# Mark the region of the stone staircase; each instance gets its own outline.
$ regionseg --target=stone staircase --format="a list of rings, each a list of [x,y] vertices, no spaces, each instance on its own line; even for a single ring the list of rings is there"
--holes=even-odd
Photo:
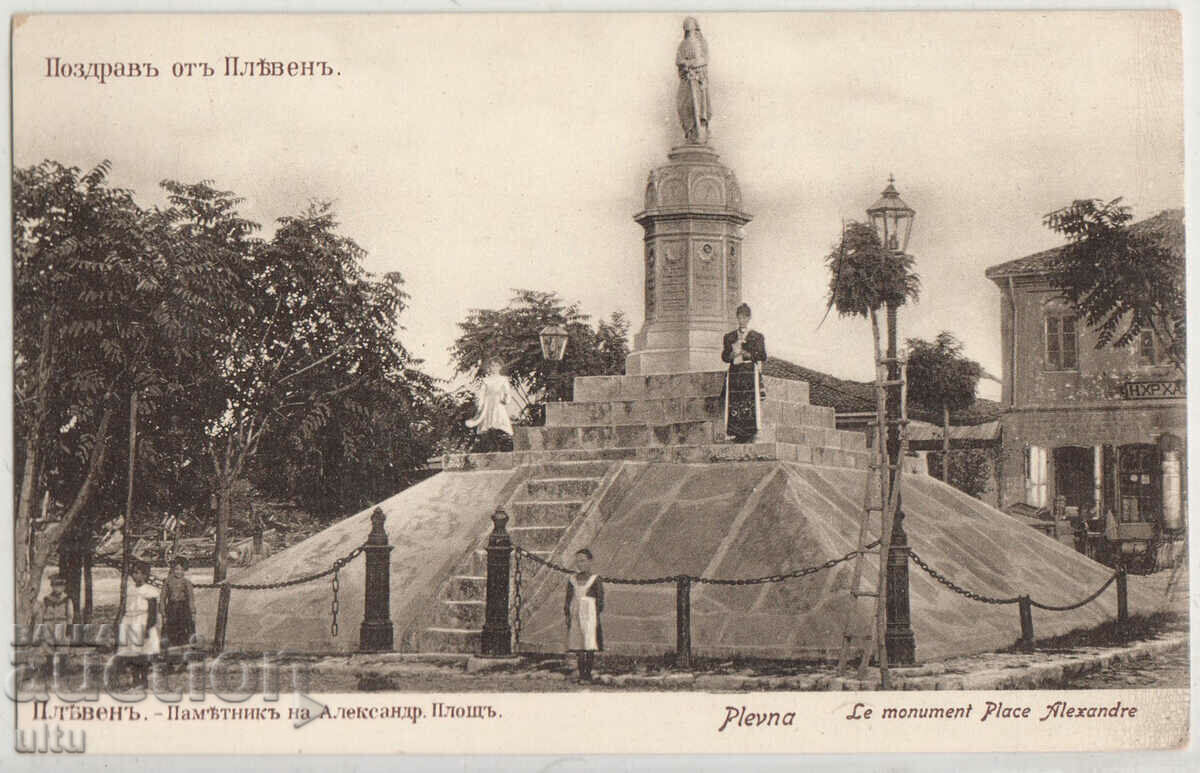
[[[810,405],[807,382],[765,377],[766,398],[761,402],[762,426],[753,443],[731,444],[724,434],[723,371],[665,375],[580,377],[574,380],[574,401],[548,404],[546,426],[515,428],[513,452],[505,454],[458,454],[443,460],[447,469],[502,469],[530,463],[591,459],[684,462],[775,460],[859,468],[867,466],[869,458],[863,433],[837,430],[833,408]]]
[[[548,559],[575,519],[583,512],[591,497],[598,489],[611,464],[606,461],[551,461],[531,464],[530,475],[519,492],[506,508],[510,517],[508,530],[514,542],[537,555]],[[426,628],[421,637],[421,651],[478,652],[480,634],[485,618],[486,563],[486,534],[482,540],[443,585],[431,626]]]
[[[747,461],[784,461],[848,468],[866,468],[870,458],[863,433],[836,429],[834,409],[810,404],[807,382],[764,377],[766,396],[761,403],[762,426],[753,443],[733,443],[724,434],[723,371],[663,375],[582,377],[574,379],[574,401],[548,404],[546,426],[515,428],[513,452],[451,455],[442,459],[445,470],[528,469],[528,478],[506,506],[510,515],[509,530],[514,542],[538,555],[562,562],[569,559],[557,551],[572,523],[586,511],[609,470],[622,461],[692,463]],[[431,622],[419,638],[422,651],[478,652],[485,611],[487,533],[481,535],[476,547],[441,588]]]

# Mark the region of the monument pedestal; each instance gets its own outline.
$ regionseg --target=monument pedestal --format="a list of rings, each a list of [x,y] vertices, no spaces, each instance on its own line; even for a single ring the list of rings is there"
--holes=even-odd
[[[671,150],[668,163],[651,171],[645,191],[645,209],[634,217],[644,230],[645,289],[644,293],[645,323],[634,337],[632,353],[626,358],[627,375],[671,374],[722,369],[721,352],[723,334],[735,326],[735,310],[741,302],[742,228],[752,217],[741,210],[741,193],[733,172],[719,162],[718,154],[705,145],[685,144]]]
[[[723,394],[725,371],[700,372],[635,376],[577,377],[574,381],[574,401],[546,404],[546,426],[515,428],[513,453],[448,455],[442,462],[445,469],[512,469],[523,465],[561,462],[634,460],[656,462],[789,461],[848,468],[865,468],[870,461],[863,433],[836,429],[834,409],[809,404],[809,384],[801,381],[763,377],[766,395],[761,404],[761,428],[752,443],[735,443],[726,437]]]

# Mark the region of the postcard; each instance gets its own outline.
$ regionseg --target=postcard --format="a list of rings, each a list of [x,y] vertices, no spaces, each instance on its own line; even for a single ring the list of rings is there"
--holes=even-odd
[[[7,684],[18,752],[30,755],[263,753],[584,754],[1180,750],[1190,743],[1183,49],[1178,11],[982,12],[219,15],[14,15],[12,25],[13,652]]]

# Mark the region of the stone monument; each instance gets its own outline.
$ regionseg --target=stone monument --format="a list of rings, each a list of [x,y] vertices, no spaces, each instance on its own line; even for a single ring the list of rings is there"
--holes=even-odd
[[[697,23],[691,16],[684,23],[684,35],[677,52],[676,62],[680,78],[676,104],[684,136],[683,143],[669,151],[668,163],[649,172],[643,211],[633,217],[644,228],[644,324],[634,338],[633,350],[626,360],[627,376],[721,370],[725,367],[720,358],[723,334],[736,325],[735,310],[741,301],[743,227],[752,217],[742,210],[741,194],[734,172],[719,162],[719,156],[709,145],[710,103],[707,78],[707,46]]]

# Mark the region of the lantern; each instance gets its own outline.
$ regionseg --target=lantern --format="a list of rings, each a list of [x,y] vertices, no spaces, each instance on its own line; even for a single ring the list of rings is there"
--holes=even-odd
[[[901,200],[894,184],[894,177],[890,175],[888,185],[882,192],[881,197],[877,202],[866,210],[871,223],[879,236],[881,243],[886,249],[902,252],[906,251],[915,211]]]
[[[539,334],[541,348],[544,359],[551,361],[561,361],[564,355],[568,339],[568,333],[564,327],[557,325],[550,325],[543,328]]]

